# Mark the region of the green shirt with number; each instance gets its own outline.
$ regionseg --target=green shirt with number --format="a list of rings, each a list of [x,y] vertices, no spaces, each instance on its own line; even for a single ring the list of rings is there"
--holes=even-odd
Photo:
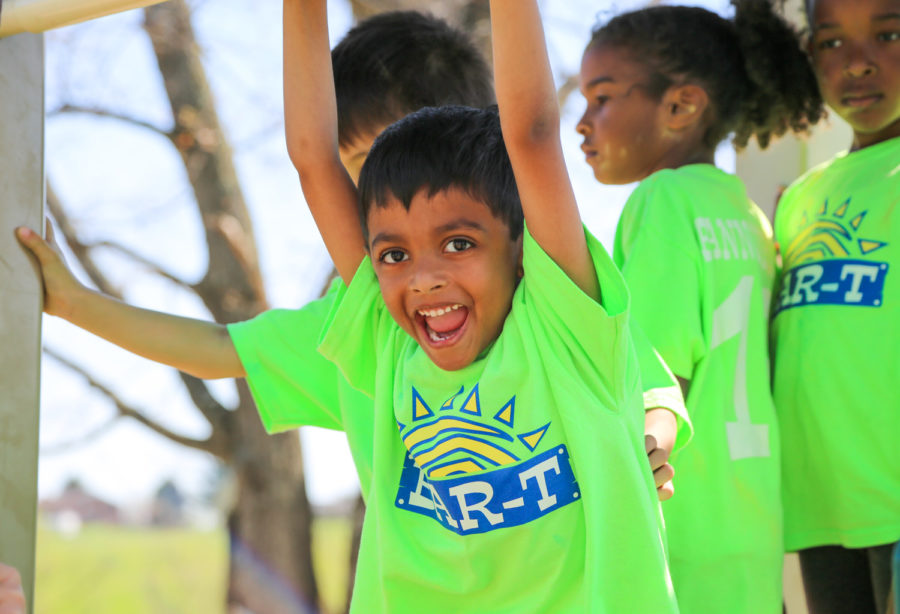
[[[762,614],[781,612],[781,565],[783,560],[778,428],[770,390],[767,319],[775,268],[771,228],[761,211],[749,200],[740,179],[705,163],[656,172],[640,183],[627,202],[617,228],[614,255],[632,292],[634,317],[676,375],[691,382],[686,402],[695,431],[691,444],[674,454],[675,496],[663,505],[668,534],[672,576],[681,611],[687,614],[749,613]]]

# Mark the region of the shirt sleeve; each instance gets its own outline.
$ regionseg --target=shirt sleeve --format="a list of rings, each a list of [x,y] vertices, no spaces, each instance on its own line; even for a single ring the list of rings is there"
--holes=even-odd
[[[615,243],[615,258],[621,269],[632,296],[632,313],[652,345],[675,374],[685,379],[691,379],[694,366],[706,352],[701,317],[702,309],[700,267],[696,257],[684,246],[695,244],[693,229],[686,219],[678,217],[677,212],[685,209],[676,202],[678,196],[659,182],[648,181],[637,188],[627,202],[618,226]]]
[[[393,365],[393,349],[392,338],[402,331],[391,317],[383,300],[371,260],[367,255],[362,261],[349,286],[342,286],[337,291],[334,304],[327,318],[320,337],[319,350],[323,356],[334,362],[352,386],[370,397],[375,397],[376,366],[380,360],[390,360]]]
[[[549,343],[560,343],[559,347],[548,351],[564,352],[571,356],[571,366],[584,371],[584,380],[595,382],[620,399],[624,396],[624,371],[630,346],[628,323],[629,296],[621,275],[600,243],[585,229],[585,236],[600,287],[601,301],[597,302],[582,291],[539,245],[528,232],[526,227],[523,248],[524,286],[521,295],[536,317],[536,325],[546,329],[543,333],[536,333],[534,337],[545,339]]]
[[[308,425],[343,430],[339,387],[347,385],[337,367],[320,355],[317,349],[320,332],[336,298],[337,290],[341,284],[336,284],[324,298],[312,302],[297,310],[269,310],[250,320],[228,325],[228,330],[246,373],[246,377],[264,426],[268,432],[273,433]]]
[[[677,419],[677,436],[674,449],[679,449],[688,443],[694,432],[679,383],[660,355],[653,347],[636,321],[630,320],[630,327],[641,375],[644,406],[645,411],[656,408],[664,408],[674,413]]]

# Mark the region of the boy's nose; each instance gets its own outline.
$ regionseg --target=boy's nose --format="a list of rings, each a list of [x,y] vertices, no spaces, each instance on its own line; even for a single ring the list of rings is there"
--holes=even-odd
[[[418,267],[412,274],[409,281],[409,288],[415,293],[426,293],[435,291],[444,287],[447,283],[446,276],[439,270],[424,264]]]

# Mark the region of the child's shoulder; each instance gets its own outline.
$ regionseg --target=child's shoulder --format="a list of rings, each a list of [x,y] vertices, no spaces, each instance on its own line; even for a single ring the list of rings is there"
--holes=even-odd
[[[652,199],[673,199],[684,198],[692,201],[694,194],[713,189],[733,188],[742,186],[739,178],[711,164],[691,164],[675,168],[661,169],[648,176],[639,183],[632,195],[631,200],[654,198]]]
[[[825,182],[877,182],[884,181],[886,172],[888,177],[900,178],[900,172],[895,172],[900,166],[900,136],[887,141],[856,151],[845,150],[814,166],[801,175],[790,184],[782,197],[786,202]]]
[[[652,174],[640,182],[629,198],[624,208],[620,224],[635,230],[657,230],[669,232],[678,227],[686,224],[692,227],[696,207],[704,201],[704,195],[724,191],[743,191],[743,187],[738,178],[710,164],[694,164],[672,169],[662,169]]]

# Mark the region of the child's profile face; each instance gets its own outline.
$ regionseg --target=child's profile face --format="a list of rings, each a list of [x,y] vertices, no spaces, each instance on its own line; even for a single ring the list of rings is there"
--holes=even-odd
[[[608,45],[594,45],[585,50],[580,69],[580,90],[587,102],[587,107],[576,128],[577,132],[584,137],[582,148],[597,180],[605,184],[623,184],[641,180],[656,170],[667,146],[660,114],[661,102],[650,97],[645,90],[648,77],[646,68],[629,57],[624,49]]]
[[[506,223],[493,215],[488,206],[459,189],[451,188],[429,197],[424,189],[414,197],[408,210],[397,200],[383,208],[373,206],[368,213],[370,253],[383,298],[393,318],[422,348],[435,364],[445,370],[457,370],[473,362],[499,335],[509,310],[519,275],[521,259],[521,239],[512,240]]]
[[[852,126],[855,136],[855,148],[865,147],[900,135],[900,0],[816,0],[811,4],[810,23],[812,33],[810,52],[818,82],[824,99],[831,108]]]

